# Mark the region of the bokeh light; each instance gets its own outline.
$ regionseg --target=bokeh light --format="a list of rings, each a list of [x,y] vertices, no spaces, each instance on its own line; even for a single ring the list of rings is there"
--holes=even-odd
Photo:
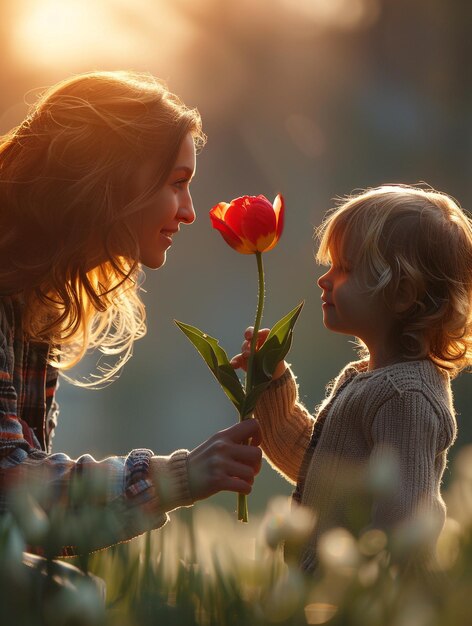
[[[305,615],[307,623],[311,625],[318,624],[324,624],[328,622],[335,614],[337,610],[337,606],[327,603],[318,602],[309,604],[305,608]]]
[[[334,528],[321,535],[319,542],[319,553],[320,559],[325,566],[336,571],[343,572],[349,576],[359,561],[359,551],[355,540],[348,530],[341,528]]]

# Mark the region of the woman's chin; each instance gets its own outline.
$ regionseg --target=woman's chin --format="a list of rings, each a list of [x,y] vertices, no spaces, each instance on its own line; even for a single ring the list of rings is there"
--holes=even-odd
[[[145,267],[149,269],[154,270],[158,269],[164,265],[166,261],[166,254],[165,252],[158,255],[146,257],[146,256],[140,259],[141,264]]]

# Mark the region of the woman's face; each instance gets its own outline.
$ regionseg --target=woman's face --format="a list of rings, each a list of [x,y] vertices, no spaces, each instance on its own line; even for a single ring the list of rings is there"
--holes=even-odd
[[[139,261],[145,266],[152,269],[156,269],[162,266],[166,260],[166,253],[172,244],[174,235],[178,233],[181,223],[190,224],[195,220],[195,213],[190,192],[190,183],[195,173],[196,163],[196,156],[193,136],[189,132],[183,140],[174,166],[165,184],[150,197],[143,201],[143,206],[130,217],[129,223],[137,238],[139,246]],[[152,163],[145,163],[138,172],[138,193],[143,193],[153,185],[154,169]]]

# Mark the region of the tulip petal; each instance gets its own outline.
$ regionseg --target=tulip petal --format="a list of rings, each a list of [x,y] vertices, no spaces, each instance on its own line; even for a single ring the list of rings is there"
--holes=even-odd
[[[221,233],[225,240],[231,247],[236,248],[241,245],[241,239],[233,232],[231,228],[226,225],[225,218],[226,214],[231,204],[224,202],[220,202],[210,210],[210,217],[213,227]]]
[[[213,227],[221,233],[224,239],[232,248],[241,253],[246,254],[250,254],[255,253],[254,248],[240,237],[237,231],[232,226],[237,228],[240,222],[240,216],[245,212],[244,205],[244,198],[239,198],[229,203],[221,202],[213,207],[210,211],[210,217]],[[231,212],[235,218],[231,221]]]
[[[277,236],[278,240],[281,236],[283,231],[284,225],[285,202],[283,197],[280,193],[275,198],[273,206],[277,221],[277,230],[276,228]]]
[[[210,213],[211,222],[213,227],[218,230],[228,245],[237,251],[243,254],[251,254],[255,252],[253,248],[247,246],[246,242],[236,235],[232,229],[221,219],[214,214]]]
[[[284,222],[285,204],[283,196],[280,194],[278,194],[274,201],[273,207],[277,222],[275,236],[271,244],[265,251],[269,251],[276,246],[282,234],[284,226]]]
[[[259,237],[257,241],[255,246],[258,252],[265,252],[269,250],[274,247],[276,242],[275,237],[275,232],[272,232],[267,235]]]
[[[245,218],[247,211],[247,205],[248,195],[232,200],[224,216],[225,223],[241,238],[243,236],[242,227],[242,223]]]
[[[246,214],[241,225],[244,237],[250,241],[256,248],[260,252],[264,252],[274,239],[276,230],[276,217],[272,205],[263,195],[251,199],[252,201],[248,204]]]
[[[210,210],[210,216],[214,215],[215,216],[222,220],[226,219],[225,218],[225,215],[230,205],[230,204],[225,202],[221,202],[216,205]]]

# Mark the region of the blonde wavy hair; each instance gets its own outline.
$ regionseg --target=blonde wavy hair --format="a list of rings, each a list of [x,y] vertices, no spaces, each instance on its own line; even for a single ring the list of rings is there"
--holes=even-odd
[[[316,258],[319,263],[330,263],[333,256],[344,261],[347,245],[354,255],[352,261],[358,269],[367,294],[380,295],[391,311],[398,311],[397,302],[408,293],[408,306],[396,314],[396,330],[402,357],[408,360],[429,358],[453,376],[472,364],[472,219],[451,197],[432,189],[399,185],[385,185],[342,199],[316,232],[320,242]]]
[[[51,343],[50,362],[63,371],[77,364],[89,349],[98,348],[107,355],[115,355],[116,364],[105,369],[93,382],[75,382],[84,386],[94,386],[114,378],[131,354],[134,341],[146,334],[145,309],[140,297],[139,243],[128,225],[129,216],[141,209],[142,201],[164,185],[174,165],[182,141],[190,131],[198,148],[205,140],[198,111],[189,108],[160,81],[151,75],[125,71],[81,73],[63,81],[42,93],[23,122],[0,139],[0,293],[20,300],[24,308],[23,329],[30,340]],[[154,185],[136,198],[133,193],[138,166],[151,161],[155,164]]]

